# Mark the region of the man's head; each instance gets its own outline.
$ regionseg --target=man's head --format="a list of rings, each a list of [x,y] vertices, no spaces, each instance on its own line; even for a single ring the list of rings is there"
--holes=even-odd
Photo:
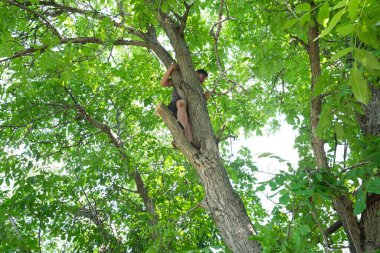
[[[196,71],[199,81],[202,83],[207,79],[208,75],[208,73],[203,69],[199,69]]]

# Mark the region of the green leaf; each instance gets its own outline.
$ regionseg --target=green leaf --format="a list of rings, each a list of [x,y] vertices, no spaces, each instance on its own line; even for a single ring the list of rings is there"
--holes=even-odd
[[[291,20],[287,20],[284,25],[283,29],[285,30],[293,26],[294,24],[298,22],[298,19],[289,19]]]
[[[374,179],[373,177],[369,183],[367,188],[368,192],[379,194],[380,194],[380,177],[374,177]]]
[[[297,11],[310,11],[311,9],[311,7],[309,3],[304,3],[297,5],[295,9]]]
[[[314,175],[316,179],[320,182],[322,181],[323,177],[321,173],[315,173],[315,175]]]
[[[319,8],[317,21],[318,21],[319,24],[323,25],[323,27],[327,27],[326,26],[329,20],[329,5],[327,1],[325,4],[324,4]]]
[[[362,188],[362,186],[358,191],[356,197],[356,201],[354,205],[354,214],[357,215],[358,215],[363,212],[366,207],[366,195]]]
[[[340,51],[333,56],[330,60],[330,61],[334,61],[353,51],[355,49],[352,47],[348,47],[350,48],[346,48]]]
[[[373,69],[380,70],[380,64],[378,60],[376,58],[371,52],[361,49],[355,49],[354,57],[368,69]]]
[[[348,11],[350,19],[353,21],[357,18],[358,14],[359,0],[350,0],[349,4],[348,5]]]
[[[273,153],[267,152],[262,152],[264,153],[260,153],[258,156],[258,158],[269,157],[273,155]]]
[[[340,20],[342,16],[346,11],[346,9],[342,9],[334,16],[329,24],[321,33],[319,37],[319,38],[323,38],[325,36],[330,33],[330,32],[336,25]]]
[[[11,44],[9,43],[3,43],[2,45],[1,43],[0,52],[0,58],[4,57],[8,57],[12,55],[13,52],[12,51]]]
[[[289,204],[290,198],[289,192],[286,192],[286,193],[282,195],[279,199],[279,202],[284,205],[285,205]]]
[[[335,125],[335,133],[338,139],[340,140],[344,139],[345,135],[344,134],[344,130],[342,126],[339,122],[336,122]]]
[[[303,25],[310,20],[310,18],[311,16],[309,11],[308,13],[306,13],[300,18],[300,22],[301,26]]]
[[[345,36],[354,32],[356,28],[354,24],[350,24],[348,25],[342,26],[336,29],[339,35],[340,34],[341,36]]]
[[[329,76],[325,73],[321,74],[323,75],[318,76],[317,81],[314,87],[313,92],[313,96],[315,97],[323,93],[323,92],[328,85],[329,83]]]
[[[347,4],[348,0],[343,0],[341,1],[333,7],[334,11],[336,9],[342,8],[346,6],[347,6]]]
[[[322,111],[320,115],[320,119],[318,124],[317,127],[317,134],[320,136],[322,136],[324,131],[327,129],[330,124],[332,120],[331,108],[325,107]]]
[[[360,26],[357,33],[360,40],[364,42],[366,44],[371,46],[375,48],[378,48],[379,46],[378,39],[377,41],[376,31],[372,30],[365,24],[361,25],[363,26]]]
[[[371,91],[366,81],[363,77],[362,74],[359,69],[355,66],[351,69],[351,74],[349,79],[349,83],[352,88],[354,95],[355,99],[360,102],[367,104],[371,98]]]

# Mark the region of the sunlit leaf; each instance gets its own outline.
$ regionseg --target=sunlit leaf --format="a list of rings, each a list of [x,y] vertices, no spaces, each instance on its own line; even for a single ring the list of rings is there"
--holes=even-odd
[[[297,23],[298,21],[298,19],[289,19],[291,20],[287,20],[284,25],[283,29],[287,29],[291,27]]]
[[[359,0],[350,0],[349,4],[348,5],[348,11],[350,19],[353,21],[356,19],[358,14]]]
[[[347,48],[346,48],[338,52],[332,57],[331,58],[331,59],[329,60],[334,61],[353,51],[355,49],[351,47]]]
[[[330,32],[337,24],[340,20],[342,16],[346,11],[346,9],[343,9],[334,15],[334,16],[331,20],[331,21],[328,25],[321,33],[319,37],[319,38],[323,38],[325,36],[330,33]]]
[[[373,46],[371,47],[378,48],[379,46],[379,45],[375,31],[370,28],[367,24],[363,24],[361,27],[360,25],[357,33],[360,39],[361,40],[368,45]]]
[[[342,36],[345,36],[354,32],[356,28],[354,24],[350,24],[340,27],[337,28],[337,32]]]
[[[380,70],[380,65],[379,61],[376,58],[371,52],[361,49],[355,49],[355,53],[354,54],[355,58],[367,68],[369,69],[373,69]]]
[[[367,104],[371,98],[371,91],[366,81],[363,77],[362,74],[359,69],[355,66],[351,69],[350,79],[349,77],[349,83],[352,88],[354,95],[356,100],[365,104]]]
[[[327,24],[329,20],[329,6],[328,2],[326,2],[320,7],[318,13],[318,17],[317,19],[319,23],[325,27],[326,27]]]
[[[354,205],[354,214],[357,215],[361,214],[364,210],[366,207],[366,197],[365,193],[362,188],[360,188],[357,193],[356,196],[356,201]]]

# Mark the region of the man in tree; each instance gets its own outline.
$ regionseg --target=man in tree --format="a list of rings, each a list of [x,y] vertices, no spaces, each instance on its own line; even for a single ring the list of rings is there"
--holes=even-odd
[[[163,76],[161,82],[161,86],[168,87],[173,86],[172,98],[168,108],[178,120],[181,124],[183,126],[185,135],[189,142],[193,142],[192,128],[187,112],[187,107],[186,100],[180,97],[170,78],[170,76],[173,70],[178,69],[178,64],[171,64]],[[204,69],[200,69],[195,72],[201,84],[208,78],[208,74]],[[210,93],[206,92],[205,97],[207,100],[210,96]]]

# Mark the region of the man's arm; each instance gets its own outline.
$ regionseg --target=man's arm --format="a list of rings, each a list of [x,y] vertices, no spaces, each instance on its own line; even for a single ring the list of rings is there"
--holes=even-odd
[[[170,81],[170,76],[173,70],[178,69],[178,65],[176,64],[171,64],[168,68],[164,75],[163,76],[161,82],[160,81],[161,86],[168,87],[173,86],[173,84],[171,80]]]

